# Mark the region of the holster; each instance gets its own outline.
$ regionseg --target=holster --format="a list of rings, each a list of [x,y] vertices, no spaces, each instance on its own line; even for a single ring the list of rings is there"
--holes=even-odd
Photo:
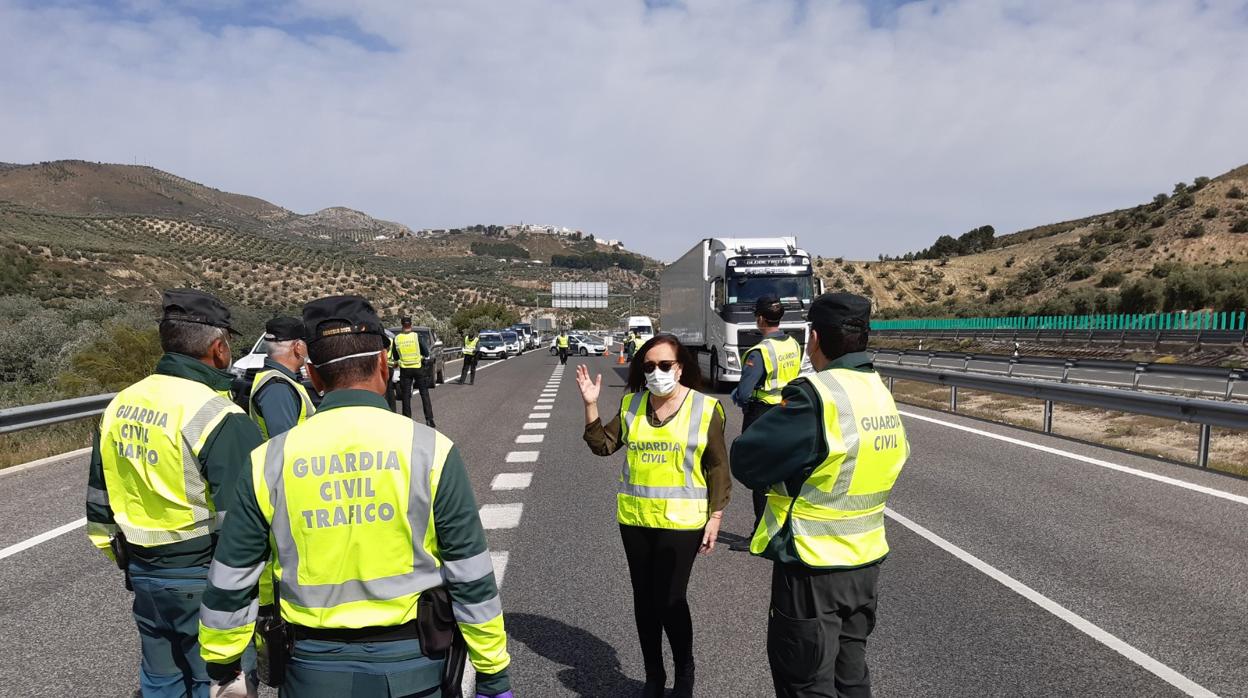
[[[133,592],[133,588],[129,570],[129,555],[124,532],[119,530],[110,540],[109,545],[117,565],[123,572],[125,589]]]
[[[461,698],[463,673],[467,657],[466,644],[454,618],[449,591],[444,586],[423,591],[418,601],[417,622],[417,631],[422,653],[429,658],[445,658],[442,677],[442,698]]]
[[[289,627],[281,616],[279,596],[279,581],[273,578],[273,605],[261,607],[257,620],[255,633],[257,656],[257,675],[260,681],[268,686],[279,687],[283,684],[287,666],[293,647],[293,638]]]

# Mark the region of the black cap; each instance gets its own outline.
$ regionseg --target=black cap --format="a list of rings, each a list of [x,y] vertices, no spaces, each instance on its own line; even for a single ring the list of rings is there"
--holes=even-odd
[[[373,334],[381,337],[389,344],[382,324],[373,306],[367,299],[357,296],[330,296],[311,301],[303,307],[302,316],[308,343],[314,343],[325,337],[346,334]]]
[[[870,300],[862,296],[848,293],[829,293],[818,296],[813,302],[809,310],[808,317],[811,324],[817,327],[841,328],[862,332],[870,329],[869,321],[871,306]]]
[[[162,303],[162,320],[173,320],[203,324],[226,329],[232,334],[240,334],[231,327],[231,313],[224,303],[212,295],[193,289],[170,289],[163,292]]]
[[[301,340],[307,337],[302,319],[283,316],[269,320],[265,326],[265,340],[280,342],[295,340]]]
[[[762,296],[756,302],[754,312],[755,316],[761,316],[770,322],[778,322],[782,320],[784,313],[784,309],[780,299],[774,296]]]
[[[411,316],[405,316],[400,317],[400,325],[408,325],[412,324],[412,320]]]

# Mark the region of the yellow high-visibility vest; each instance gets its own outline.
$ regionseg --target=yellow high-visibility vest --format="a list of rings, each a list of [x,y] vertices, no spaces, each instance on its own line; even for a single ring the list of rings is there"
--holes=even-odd
[[[279,589],[280,614],[288,622],[312,628],[353,628],[397,626],[416,619],[419,595],[464,571],[446,568],[433,524],[433,503],[452,442],[445,435],[411,420],[366,406],[346,406],[318,413],[313,419],[268,441],[252,453],[251,481],[262,514],[270,524],[274,547],[273,574]],[[464,607],[465,616],[455,615],[477,670],[492,673],[509,665],[500,598],[496,596]],[[227,642],[229,630],[205,640],[201,633],[201,643]],[[489,572],[488,555],[480,561],[481,572]]]
[[[752,352],[757,352],[763,362],[764,370],[764,378],[755,388],[752,394],[753,398],[766,404],[776,405],[781,402],[783,388],[800,375],[802,358],[801,346],[796,339],[787,336],[783,339],[765,338],[759,344],[747,351],[747,355]]]
[[[767,493],[767,507],[752,540],[751,552],[759,555],[782,530],[789,528],[797,556],[811,568],[846,568],[862,566],[883,558],[889,551],[884,528],[884,505],[910,452],[902,421],[891,395],[877,373],[847,369],[828,369],[815,374],[809,379],[818,396],[823,422],[822,428],[828,454],[804,482],[797,497],[789,496],[783,482],[773,486]]]
[[[479,338],[472,338],[464,337],[464,346],[462,352],[464,356],[471,356],[476,354],[479,341]]]
[[[393,344],[393,353],[400,368],[417,369],[423,367],[418,334],[414,332],[401,332],[394,337]]]
[[[257,425],[266,440],[270,438],[270,434],[263,416],[258,408],[256,397],[263,386],[272,381],[278,380],[283,381],[294,388],[300,399],[300,412],[297,423],[301,424],[314,413],[315,409],[310,397],[302,383],[291,378],[282,372],[274,369],[269,369],[257,373],[253,380],[249,400],[249,415]]]
[[[220,393],[197,381],[156,373],[122,390],[108,405],[101,420],[100,447],[106,490],[88,490],[88,500],[111,507],[116,524],[131,544],[148,547],[186,541],[210,535],[217,530],[225,513],[217,510],[198,457],[210,435],[227,415],[243,411]],[[96,545],[107,544],[107,532],[88,531]]]
[[[565,349],[569,348],[569,337],[562,335],[557,338],[557,344],[558,348]]]
[[[650,426],[646,411],[650,395],[648,391],[625,394],[620,407],[621,436],[627,453],[617,492],[617,521],[625,525],[670,529],[701,529],[708,521],[708,489],[701,461],[708,443],[711,422],[717,411],[722,415],[722,407],[717,399],[690,389],[679,409],[664,426]]]

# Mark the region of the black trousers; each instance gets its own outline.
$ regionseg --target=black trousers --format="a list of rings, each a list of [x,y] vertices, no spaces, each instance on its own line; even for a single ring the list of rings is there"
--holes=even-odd
[[[396,397],[397,385],[393,380],[394,374],[399,369],[391,368],[386,387],[386,393],[385,397],[391,412],[394,412],[396,408]]]
[[[804,566],[776,563],[773,568],[770,611],[767,632],[767,652],[777,698],[867,698],[871,697],[870,678],[866,660],[866,640],[876,624],[876,589],[880,564],[849,570],[813,570]]]
[[[566,365],[567,360],[568,356],[568,348],[559,348],[558,353],[561,365]]]
[[[743,424],[742,431],[748,430],[752,423],[776,406],[754,400],[746,404],[743,410]],[[757,530],[766,506],[766,489],[752,491],[752,501],[755,518],[753,530]]]
[[[687,589],[693,563],[702,540],[703,530],[674,530],[621,525],[620,529],[633,589],[635,618],[646,677],[666,678],[663,662],[662,636],[665,631],[671,648],[677,674],[693,665],[693,634],[691,614],[687,600]]]
[[[421,369],[400,368],[399,395],[402,402],[402,414],[407,417],[412,417],[412,409],[411,404],[413,385],[418,383],[421,379]],[[428,388],[419,387],[425,422],[430,427],[435,426],[431,399]]]
[[[474,354],[467,354],[463,356],[460,381],[461,385],[470,385],[475,384],[475,375],[477,363],[477,356]]]

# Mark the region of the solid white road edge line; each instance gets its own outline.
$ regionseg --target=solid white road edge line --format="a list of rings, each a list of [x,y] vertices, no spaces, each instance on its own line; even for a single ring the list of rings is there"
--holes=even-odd
[[[1045,610],[1097,641],[1116,652],[1190,696],[1202,698],[1218,698],[1215,694],[1164,664],[1063,606],[1045,596],[924,527],[886,507],[885,512],[888,517]]]
[[[906,411],[898,410],[904,416],[937,424],[966,432],[1060,456],[1108,469],[1167,484],[1238,503],[1248,505],[1248,497],[1243,496],[1169,477],[1091,457],[998,434],[987,431]]]
[[[500,360],[496,360],[488,364],[482,364],[478,363],[477,371],[479,372],[498,365],[504,364],[508,359],[504,359]],[[462,378],[462,375],[445,381],[445,383],[450,383],[461,382]]]
[[[50,456],[36,460],[21,464],[14,465],[6,468],[0,469],[0,476],[9,475],[45,465],[57,463],[76,457],[90,454],[91,447],[86,447],[68,452]]]
[[[86,517],[77,520],[7,547],[0,550],[0,560],[21,552],[25,550],[74,530],[86,526]]]

